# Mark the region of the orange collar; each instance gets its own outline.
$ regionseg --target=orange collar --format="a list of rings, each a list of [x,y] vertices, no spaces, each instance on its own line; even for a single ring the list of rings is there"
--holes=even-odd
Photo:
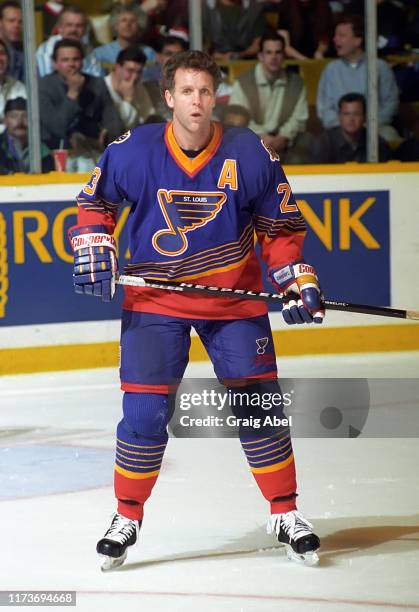
[[[171,155],[179,167],[191,178],[195,177],[198,172],[212,159],[221,143],[223,132],[222,127],[220,122],[212,122],[213,130],[213,134],[210,141],[203,151],[196,157],[191,159],[182,151],[175,139],[173,132],[173,123],[170,122],[166,125],[164,138],[167,147]]]

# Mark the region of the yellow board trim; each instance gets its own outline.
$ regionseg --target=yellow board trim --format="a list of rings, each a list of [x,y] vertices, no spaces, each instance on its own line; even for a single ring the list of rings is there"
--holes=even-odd
[[[285,166],[287,175],[349,174],[369,174],[380,173],[389,174],[411,172],[419,172],[419,162],[404,162],[392,161],[384,163],[366,163],[360,164],[351,162],[344,164],[311,165],[295,165]],[[91,173],[79,173],[49,172],[51,173],[33,175],[20,173],[0,177],[0,187],[5,186],[43,185],[56,184],[65,184],[76,183],[80,184],[80,188],[89,180]]]
[[[389,174],[411,172],[419,172],[419,162],[401,162],[394,161],[383,163],[359,163],[350,162],[343,164],[298,165],[294,165],[284,166],[287,176],[298,175],[322,175],[333,174],[337,175],[342,174]]]
[[[158,475],[160,471],[161,470],[158,470],[144,474],[145,473],[138,473],[129,471],[122,468],[117,465],[114,466],[115,471],[124,476],[130,479],[144,479],[153,477]]]
[[[273,331],[275,347],[278,356],[295,356],[333,354],[400,351],[412,351],[419,350],[419,324],[407,324],[406,326],[396,325],[363,326],[342,328],[305,329]],[[108,343],[80,344],[0,349],[0,375],[107,367],[118,367],[119,344],[115,342]],[[191,337],[190,361],[208,361],[208,356],[198,337]]]
[[[76,173],[54,172],[56,171],[45,174],[40,174],[32,175],[20,173],[0,177],[0,187],[5,186],[45,185],[54,184],[61,184],[80,183],[80,190],[84,184],[89,180],[91,173]]]
[[[287,459],[282,462],[262,468],[252,468],[251,471],[252,473],[257,474],[268,473],[278,471],[283,469],[289,465],[293,460],[294,462],[294,456],[292,453]]]

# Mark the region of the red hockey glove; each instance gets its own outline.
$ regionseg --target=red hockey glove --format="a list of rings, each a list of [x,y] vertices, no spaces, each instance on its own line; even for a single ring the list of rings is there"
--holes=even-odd
[[[313,267],[303,262],[299,262],[276,269],[270,271],[270,276],[273,284],[277,286],[281,294],[285,296],[290,295],[291,299],[285,299],[283,305],[282,313],[284,319],[287,324],[293,324],[314,323],[321,324],[325,315],[318,278]],[[291,294],[296,294],[294,300]]]
[[[74,226],[69,229],[69,239],[74,252],[74,265],[73,280],[76,293],[100,297],[107,302],[113,298],[116,289],[115,280],[118,265],[116,255],[116,247],[114,239],[101,224],[90,226]]]

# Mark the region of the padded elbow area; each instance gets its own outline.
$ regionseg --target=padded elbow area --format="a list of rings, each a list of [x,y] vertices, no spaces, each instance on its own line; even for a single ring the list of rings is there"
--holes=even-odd
[[[124,417],[121,424],[130,435],[137,437],[153,439],[161,439],[162,436],[167,436],[167,427],[170,417],[168,396],[163,394],[135,393],[131,393],[125,392],[123,399],[123,413]]]

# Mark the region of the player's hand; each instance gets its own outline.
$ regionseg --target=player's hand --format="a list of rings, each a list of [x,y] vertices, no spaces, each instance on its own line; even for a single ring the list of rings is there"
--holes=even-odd
[[[325,313],[322,301],[322,296],[318,278],[316,273],[313,267],[303,262],[292,264],[280,268],[271,270],[270,274],[272,282],[278,287],[281,294],[284,298],[282,313],[284,319],[287,324],[300,324],[313,322],[318,324],[322,324]]]
[[[101,225],[94,225],[90,226],[73,226],[69,231],[69,239],[74,252],[74,265],[73,280],[76,293],[101,297],[103,301],[108,302],[113,298],[116,289],[115,280],[117,269],[116,245],[113,237],[107,232],[105,227]]]

